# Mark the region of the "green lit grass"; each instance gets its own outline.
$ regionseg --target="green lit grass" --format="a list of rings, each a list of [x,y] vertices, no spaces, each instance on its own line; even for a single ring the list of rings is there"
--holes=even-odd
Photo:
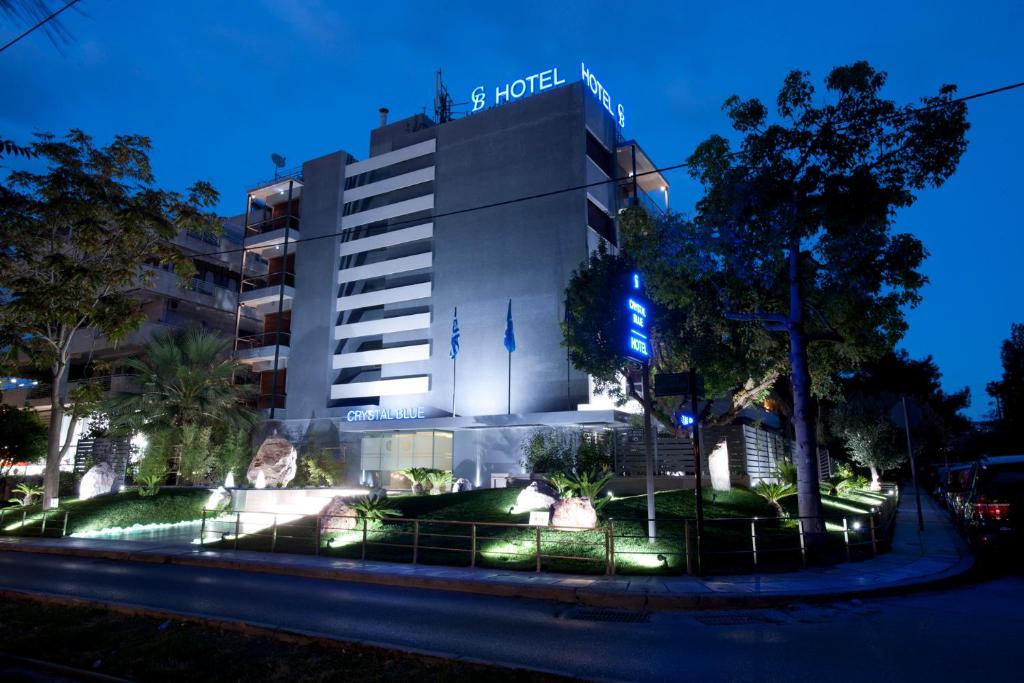
[[[63,525],[63,512],[68,511],[67,534],[93,532],[114,528],[126,528],[135,525],[158,524],[169,524],[202,519],[203,508],[210,494],[206,489],[178,489],[166,487],[155,496],[141,497],[134,491],[106,495],[82,501],[72,500],[60,503],[57,513],[51,512],[47,513],[46,527],[43,531],[43,515],[39,505],[28,508],[23,526],[20,508],[5,508],[0,532],[9,535],[44,536],[59,536]]]

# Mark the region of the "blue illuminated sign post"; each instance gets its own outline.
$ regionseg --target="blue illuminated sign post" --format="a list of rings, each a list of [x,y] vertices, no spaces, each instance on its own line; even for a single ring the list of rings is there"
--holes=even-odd
[[[650,343],[648,317],[649,305],[642,293],[641,279],[638,273],[632,273],[630,279],[630,288],[626,298],[627,329],[626,352],[626,357],[646,365],[650,359]]]

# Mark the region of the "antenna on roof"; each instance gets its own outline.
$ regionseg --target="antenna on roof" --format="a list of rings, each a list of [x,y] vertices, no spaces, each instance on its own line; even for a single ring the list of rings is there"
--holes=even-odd
[[[442,79],[442,71],[438,68],[435,78],[435,91],[434,106],[435,120],[440,124],[452,120],[452,111],[453,101]]]
[[[277,180],[279,170],[285,166],[286,161],[284,157],[276,153],[271,153],[271,160],[275,166],[274,179]]]

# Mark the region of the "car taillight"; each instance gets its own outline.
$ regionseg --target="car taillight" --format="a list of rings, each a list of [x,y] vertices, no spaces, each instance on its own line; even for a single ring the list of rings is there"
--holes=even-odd
[[[974,504],[974,511],[980,518],[990,520],[1002,520],[1008,518],[1010,510],[1010,503],[987,502],[983,496],[978,502]]]

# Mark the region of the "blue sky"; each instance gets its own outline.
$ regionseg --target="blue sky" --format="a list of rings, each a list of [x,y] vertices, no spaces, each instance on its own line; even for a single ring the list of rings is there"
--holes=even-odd
[[[890,74],[887,95],[903,103],[934,92],[943,83],[957,83],[964,94],[1024,80],[1024,52],[1018,37],[1024,26],[1024,2],[697,3],[507,2],[342,3],[323,0],[174,1],[84,0],[64,20],[76,40],[58,52],[40,31],[0,55],[0,132],[24,140],[34,131],[60,132],[79,126],[103,141],[122,131],[152,136],[154,165],[161,185],[181,189],[197,178],[210,179],[221,192],[221,213],[241,213],[247,185],[273,174],[270,152],[285,154],[290,166],[340,148],[364,158],[380,105],[397,117],[432,108],[434,71],[440,67],[456,100],[467,100],[474,86],[501,83],[555,66],[571,74],[585,60],[628,113],[626,135],[637,138],[659,165],[678,163],[708,134],[729,131],[720,103],[732,93],[772,101],[784,74],[797,67],[820,79],[833,66],[864,58]],[[983,385],[1000,373],[998,350],[1013,321],[1024,321],[1020,295],[1024,236],[1017,198],[1022,188],[1024,89],[972,103],[970,146],[956,175],[941,189],[923,193],[917,205],[898,216],[898,229],[916,233],[930,250],[923,304],[908,314],[911,328],[903,344],[914,356],[935,355],[948,389],[971,386],[974,417],[990,410]],[[692,208],[700,189],[681,172],[672,174],[674,209]],[[18,33],[15,26],[0,23],[0,40]]]

